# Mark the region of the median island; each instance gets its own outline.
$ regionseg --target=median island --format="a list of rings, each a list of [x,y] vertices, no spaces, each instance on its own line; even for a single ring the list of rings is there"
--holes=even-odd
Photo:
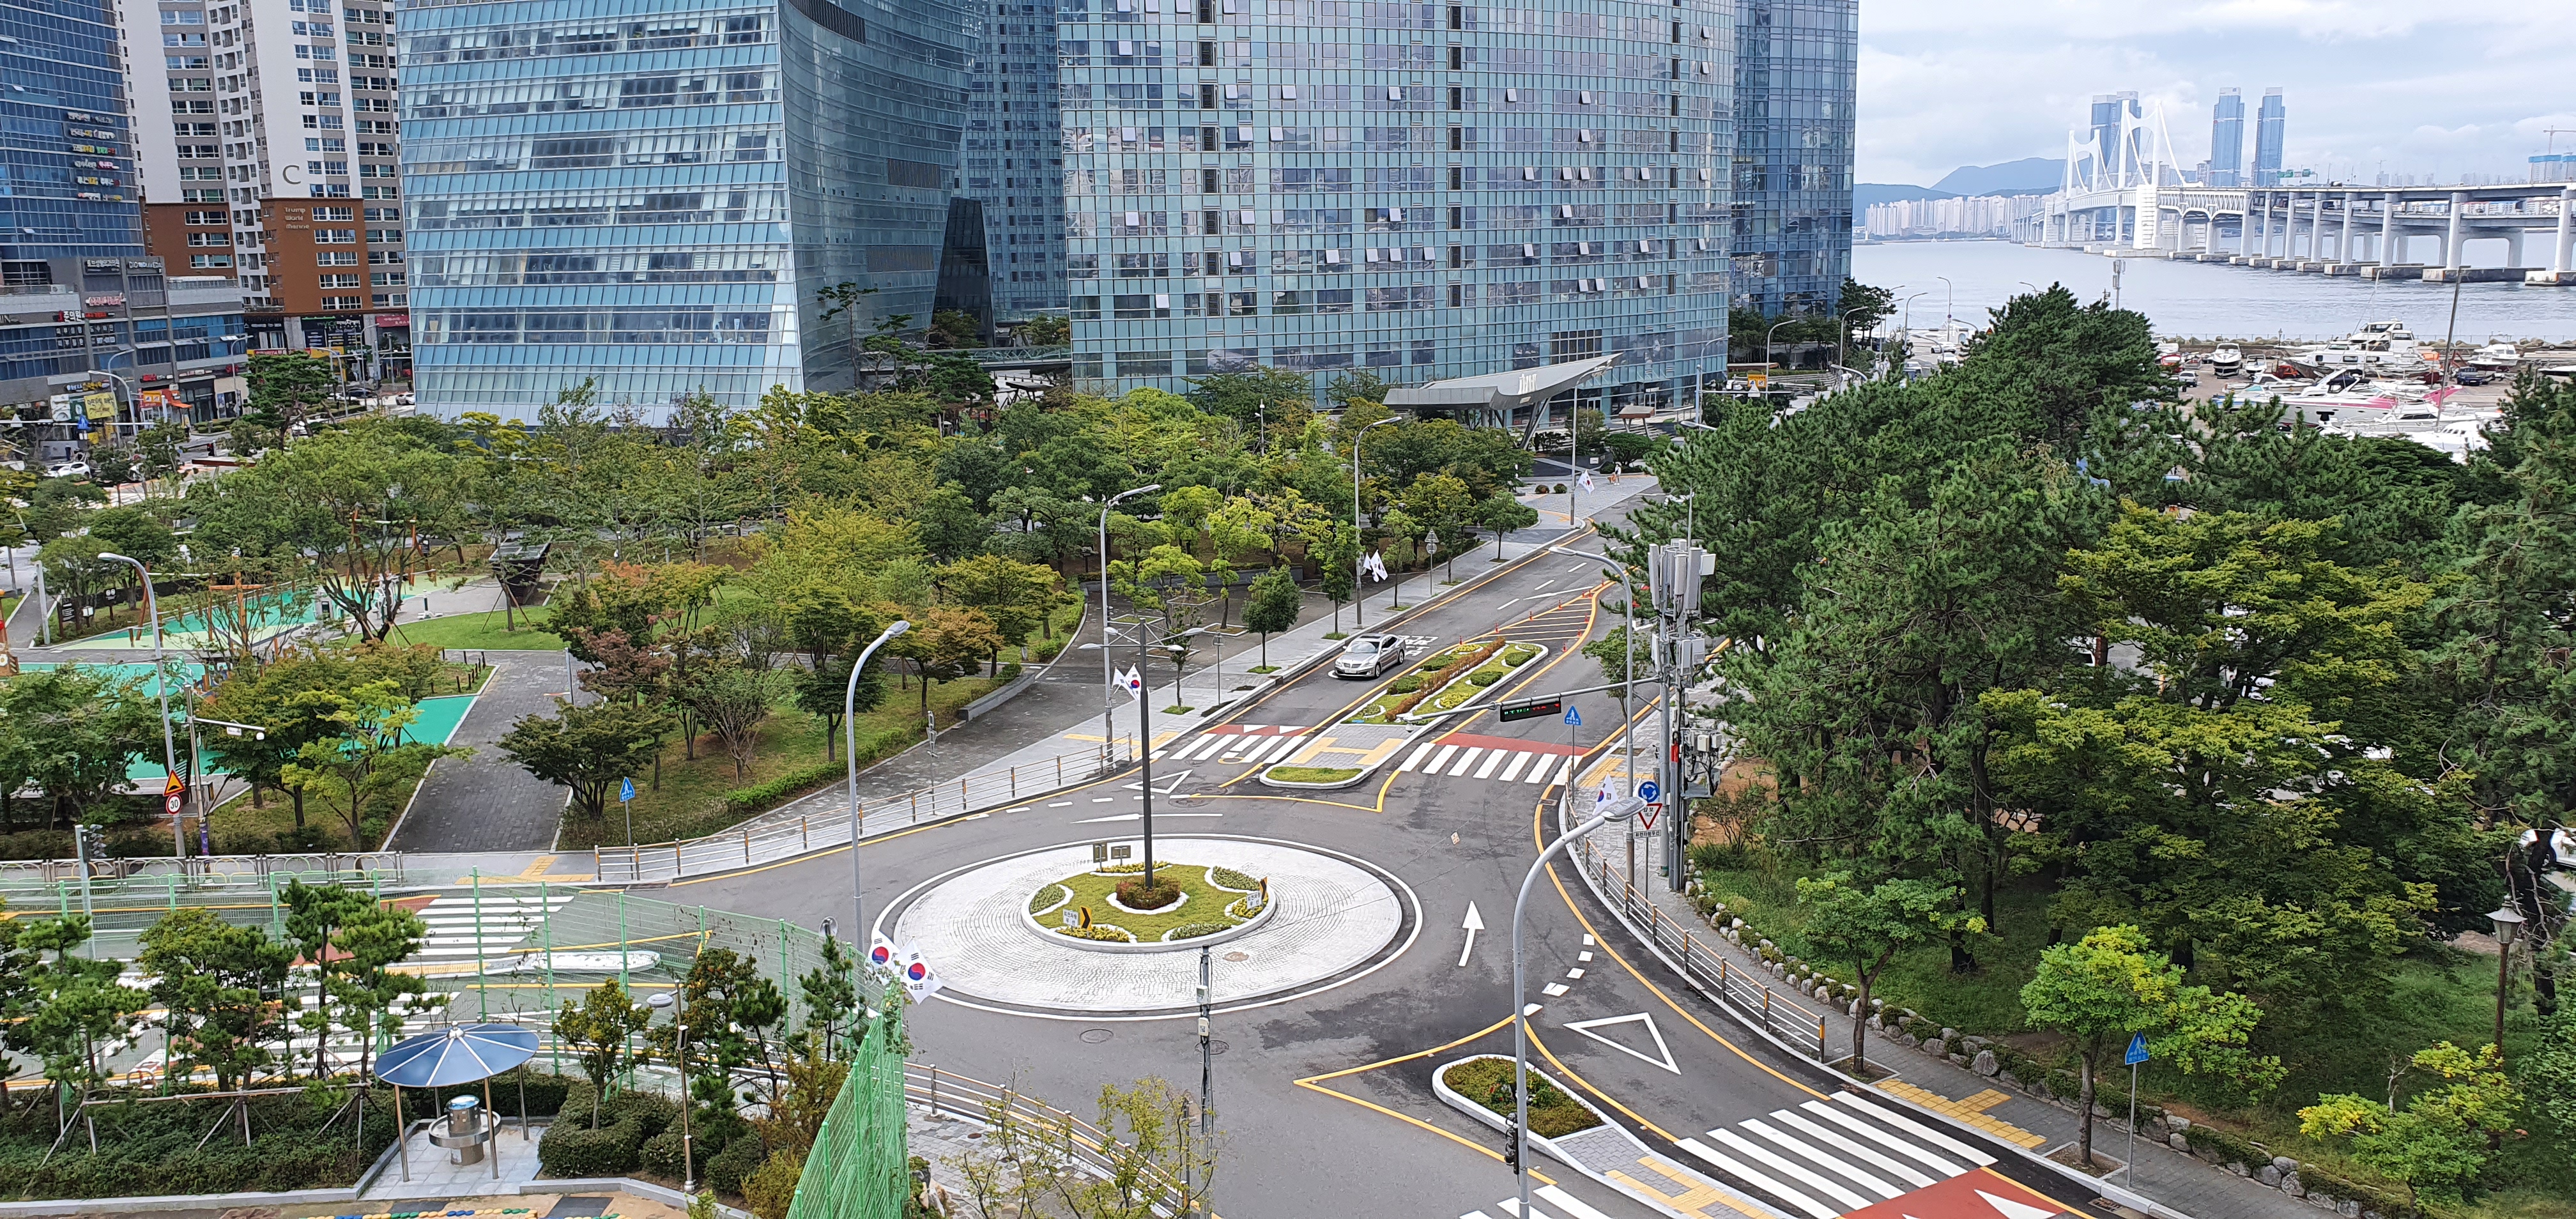
[[[1074,939],[1121,944],[1176,943],[1229,932],[1255,920],[1271,901],[1263,881],[1232,869],[1180,862],[1161,862],[1156,865],[1153,890],[1144,888],[1142,864],[1109,864],[1044,884],[1028,899],[1028,916],[1047,933]]]

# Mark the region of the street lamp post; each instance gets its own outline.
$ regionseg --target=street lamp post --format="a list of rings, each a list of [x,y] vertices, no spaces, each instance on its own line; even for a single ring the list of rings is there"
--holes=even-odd
[[[1944,338],[1947,342],[1950,326],[1955,316],[1955,287],[1946,276],[1936,276],[1945,286],[1946,293],[1945,302],[1945,325]]]
[[[1789,324],[1798,319],[1792,318],[1784,318],[1767,329],[1763,349],[1764,362],[1766,366],[1766,374],[1771,361],[1771,354],[1773,347],[1772,338],[1781,326]]]
[[[1112,720],[1114,701],[1109,691],[1115,684],[1107,645],[1110,613],[1110,593],[1107,569],[1109,558],[1106,523],[1112,508],[1119,502],[1133,496],[1150,493],[1160,489],[1160,484],[1150,484],[1116,494],[1103,503],[1099,526],[1099,547],[1101,570],[1101,633],[1104,671],[1103,770],[1114,760],[1114,729]]]
[[[2505,1016],[2507,1008],[2510,975],[2509,966],[2512,947],[2526,918],[2508,903],[2489,913],[2499,951],[2499,970],[2495,1013],[2494,1044],[2501,1061]]]
[[[854,660],[845,689],[844,715],[845,735],[844,752],[848,767],[847,788],[850,822],[854,909],[853,944],[862,956],[866,951],[860,939],[865,933],[860,853],[862,817],[856,782],[854,701],[856,684],[866,663],[880,646],[909,630],[911,623],[899,619],[889,625]]]
[[[1352,460],[1354,495],[1354,600],[1355,628],[1364,628],[1364,570],[1365,548],[1361,544],[1362,518],[1360,455],[1361,445],[1368,430],[1398,422],[1393,417],[1365,425],[1354,434]]]
[[[146,598],[147,614],[151,621],[153,645],[156,661],[156,691],[159,703],[165,758],[165,774],[174,780],[177,776],[174,735],[171,726],[167,690],[169,679],[157,611],[157,598],[148,569],[139,560],[113,552],[101,551],[98,556],[100,560],[128,563],[138,571]],[[172,817],[176,857],[184,863],[187,857],[181,819],[174,813]]]
[[[1151,759],[1153,740],[1150,724],[1151,708],[1148,650],[1149,623],[1139,622],[1136,626],[1139,686],[1135,694],[1139,718],[1138,759],[1140,767],[1141,828],[1145,888],[1153,889],[1155,868],[1153,843]],[[1178,640],[1203,633],[1207,628],[1198,627],[1173,635],[1167,643],[1177,644]],[[1108,644],[1086,644],[1081,647],[1102,649],[1105,664],[1109,653]],[[1176,676],[1176,705],[1180,688]]]
[[[686,1023],[675,1010],[674,1015],[676,1061],[680,1082],[680,1104],[683,1129],[684,1173],[683,1195],[695,1195],[693,1146],[690,1113],[693,1106],[686,1066]],[[647,1001],[647,1006],[657,1011],[676,1008],[673,996],[667,991],[652,995]],[[854,841],[853,854],[857,850]]]
[[[1514,1214],[1529,1215],[1527,1120],[1528,1095],[1527,1068],[1528,1011],[1525,1000],[1523,928],[1527,899],[1534,883],[1551,858],[1565,850],[1569,844],[1610,822],[1632,820],[1646,803],[1632,796],[1607,802],[1599,812],[1546,847],[1525,874],[1515,904],[1512,924],[1514,1031],[1515,1111],[1511,1131],[1519,1205]]]
[[[1853,314],[1869,310],[1870,306],[1864,306],[1855,309],[1844,311],[1841,315],[1842,324],[1838,329],[1837,355],[1836,362],[1837,366],[1847,365],[1847,345],[1849,321]]]

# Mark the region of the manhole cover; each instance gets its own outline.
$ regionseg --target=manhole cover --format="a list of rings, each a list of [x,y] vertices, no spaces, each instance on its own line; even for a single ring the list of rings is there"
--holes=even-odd
[[[1250,954],[1238,950],[1229,952],[1223,955],[1223,959],[1230,962],[1241,962],[1251,959]]]
[[[1227,1052],[1229,1046],[1226,1041],[1219,1039],[1212,1039],[1210,1043],[1210,1051],[1212,1055],[1221,1055]]]
[[[1082,1042],[1095,1045],[1104,1043],[1111,1039],[1113,1035],[1112,1030],[1098,1028],[1084,1030],[1079,1034],[1079,1038]]]

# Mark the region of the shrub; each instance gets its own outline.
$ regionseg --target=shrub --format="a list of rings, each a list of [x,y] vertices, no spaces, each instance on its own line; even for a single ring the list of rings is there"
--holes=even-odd
[[[1201,922],[1181,925],[1167,932],[1163,938],[1167,941],[1176,941],[1212,935],[1231,929],[1230,924]]]
[[[1121,928],[1106,924],[1096,924],[1088,928],[1076,927],[1053,929],[1055,933],[1075,938],[1107,942],[1133,942],[1135,936]]]
[[[1070,900],[1070,892],[1059,884],[1050,884],[1039,889],[1032,897],[1028,905],[1028,912],[1033,916],[1044,913],[1060,903],[1059,894],[1065,895],[1061,900]]]
[[[1491,686],[1507,675],[1505,670],[1478,671],[1467,678],[1467,684],[1480,688]]]
[[[791,1149],[782,1149],[772,1153],[743,1183],[742,1192],[751,1211],[759,1219],[786,1219],[803,1169],[803,1157]]]
[[[581,1125],[559,1123],[549,1127],[539,1146],[540,1166],[548,1176],[580,1178],[624,1175],[637,1169],[641,1146],[648,1137],[641,1120],[631,1118],[593,1130]]]
[[[1163,882],[1147,886],[1140,878],[1121,882],[1115,887],[1118,901],[1132,910],[1158,910],[1181,899],[1182,891],[1177,885]]]
[[[1270,777],[1284,782],[1301,783],[1332,783],[1354,778],[1359,772],[1354,768],[1310,767],[1286,766],[1271,768],[1268,772]]]
[[[740,1195],[745,1179],[758,1169],[767,1157],[767,1149],[758,1136],[747,1134],[736,1138],[705,1163],[705,1180],[707,1186],[720,1194]]]
[[[1388,688],[1390,693],[1399,694],[1409,694],[1422,689],[1424,679],[1418,674],[1407,674],[1396,679]]]
[[[642,1170],[647,1174],[682,1181],[689,1166],[684,1163],[684,1140],[681,1130],[673,1128],[645,1140],[640,1147],[639,1162]]]
[[[1456,1065],[1446,1072],[1446,1084],[1460,1095],[1507,1119],[1514,1113],[1516,1096],[1513,1061],[1503,1058],[1478,1058]],[[1533,1070],[1528,1075],[1530,1133],[1544,1137],[1557,1138],[1599,1125],[1599,1118]]]
[[[1239,871],[1223,867],[1213,867],[1208,874],[1208,879],[1211,884],[1224,888],[1241,892],[1257,891],[1260,883],[1254,878]]]
[[[675,1127],[679,1119],[679,1111],[675,1102],[656,1093],[629,1090],[617,1093],[602,1105],[601,1125],[632,1120],[639,1124],[643,1132],[638,1142]]]
[[[1714,870],[1740,870],[1749,865],[1749,854],[1741,843],[1724,843],[1704,842],[1692,844],[1688,852],[1688,859],[1694,869],[1705,871]]]

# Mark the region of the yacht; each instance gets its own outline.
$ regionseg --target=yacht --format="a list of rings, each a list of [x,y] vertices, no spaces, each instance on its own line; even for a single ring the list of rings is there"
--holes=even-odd
[[[2212,374],[2222,378],[2232,378],[2238,376],[2242,369],[2242,354],[2238,348],[2231,346],[2222,346],[2213,350],[2207,358]]]
[[[2421,371],[2423,351],[2403,322],[2390,321],[2364,324],[2360,329],[2334,342],[2304,348],[2284,358],[2291,362],[2315,369],[2322,373],[2358,368],[2376,373]]]
[[[2491,336],[2488,342],[2469,355],[2464,362],[2469,367],[2497,371],[2511,371],[2519,366],[2522,356],[2517,347],[2510,339],[2499,336]]]

